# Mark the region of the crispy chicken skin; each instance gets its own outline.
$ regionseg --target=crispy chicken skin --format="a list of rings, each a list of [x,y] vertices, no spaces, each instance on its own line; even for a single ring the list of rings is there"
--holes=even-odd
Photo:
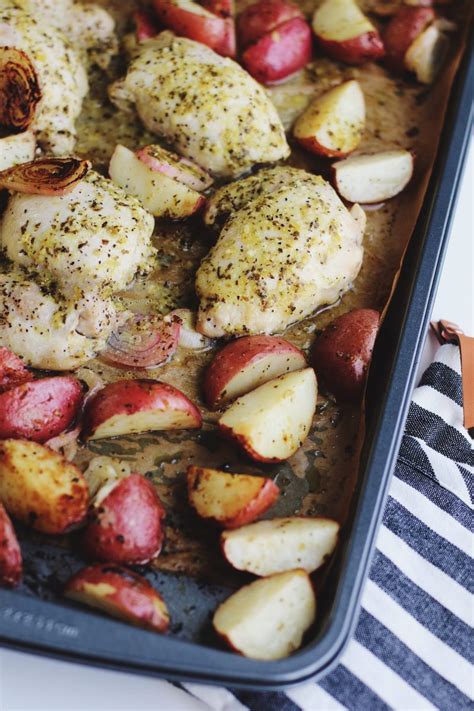
[[[366,217],[358,205],[349,213],[330,185],[320,177],[304,173],[280,187],[268,189],[275,180],[274,172],[265,190],[260,182],[259,196],[248,200],[227,219],[216,244],[201,264],[196,277],[196,289],[200,302],[197,327],[201,333],[213,337],[277,332],[309,315],[322,305],[334,303],[350,286],[360,270],[363,253],[362,240]],[[259,174],[264,186],[267,170]]]
[[[151,237],[154,227],[154,219],[135,198],[128,196],[120,187],[91,170],[68,194],[60,196],[44,196],[15,193],[11,195],[0,223],[0,244],[9,258],[16,264],[39,275],[40,279],[46,283],[53,282],[68,298],[77,300],[90,291],[105,297],[128,286],[138,271],[147,271],[151,266],[153,252]]]
[[[163,32],[156,38],[143,43],[131,63],[125,78],[110,87],[110,98],[120,108],[129,110],[134,106],[146,127],[151,131],[164,137],[180,153],[220,177],[235,177],[250,169],[256,163],[273,162],[288,156],[289,150],[282,125],[276,110],[262,87],[233,60],[219,56],[205,45],[177,36],[170,32]]]
[[[95,337],[86,337],[79,332],[81,325],[80,310],[75,307],[78,305],[59,301],[42,289],[18,270],[6,274],[0,274],[0,343],[22,357],[26,364],[38,368],[56,370],[64,370],[75,369],[93,357],[97,351],[103,348],[114,322],[102,317],[100,334]]]
[[[66,41],[62,34],[51,25],[44,24],[22,8],[22,3],[11,0],[0,0],[0,45],[14,46],[24,51],[32,62],[38,75],[42,93],[42,98],[31,128],[36,132],[40,145],[47,150],[59,155],[71,152],[74,146],[76,137],[75,121],[81,110],[82,101],[88,90],[88,83],[85,70],[79,55]]]

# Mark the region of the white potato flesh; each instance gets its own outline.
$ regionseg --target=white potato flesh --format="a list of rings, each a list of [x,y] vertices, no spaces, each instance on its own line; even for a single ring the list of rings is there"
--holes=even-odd
[[[312,26],[316,35],[324,39],[338,42],[342,42],[364,34],[369,32],[373,32],[375,28],[366,16],[362,13],[357,4],[354,0],[325,0],[316,11],[313,17]]]
[[[335,186],[342,197],[350,202],[375,203],[390,199],[400,193],[406,186],[412,177],[413,169],[413,156],[408,150],[393,150],[370,155],[362,155],[354,156],[338,162],[333,166]]]
[[[112,180],[129,194],[139,199],[143,206],[152,214],[157,217],[167,217],[171,219],[180,219],[192,214],[203,204],[204,198],[196,191],[158,171],[152,169],[141,160],[132,151],[121,145],[115,147],[109,166],[109,173]]]
[[[232,434],[240,440],[251,455],[256,454],[258,458],[279,461],[289,458],[302,444],[309,432],[316,407],[317,393],[317,383],[314,369],[308,368],[303,370],[291,372],[264,384],[235,401],[219,420],[219,425],[225,430],[230,430]]]
[[[192,428],[196,426],[196,421],[194,416],[183,411],[154,409],[141,411],[130,415],[122,414],[115,415],[109,418],[102,424],[98,426],[88,438],[92,440],[150,431],[164,431],[176,429]]]
[[[270,353],[241,369],[225,386],[225,393],[220,402],[226,402],[232,400],[242,394],[248,392],[266,382],[276,378],[285,373],[288,373],[302,368],[306,365],[304,357],[302,353],[281,352],[283,353]]]
[[[243,511],[258,497],[268,480],[264,477],[223,472],[216,470],[192,467],[188,475],[188,494],[190,502],[200,516],[214,519],[218,521],[224,521],[234,518]]]
[[[362,137],[365,124],[365,102],[364,95],[359,83],[355,80],[350,80],[339,85],[319,96],[312,102],[298,119],[294,128],[295,137],[302,140],[313,138],[321,148],[320,153],[325,149],[330,155],[333,151],[342,154],[349,153],[357,147]]]
[[[286,657],[300,647],[304,632],[313,624],[316,614],[316,600],[313,586],[306,572],[301,570],[294,570],[258,580],[242,588],[221,604],[214,615],[213,624],[217,633],[223,637],[232,648],[248,657],[261,660],[274,660]]]
[[[436,77],[446,56],[449,44],[449,40],[436,24],[432,24],[419,34],[410,46],[407,51],[404,58],[405,65],[409,71],[414,71],[419,82],[427,84],[431,84]]]
[[[36,142],[35,137],[33,132],[28,130],[21,133],[5,137],[0,139],[0,170],[5,170],[16,165],[33,160],[35,156]]]
[[[247,571],[260,576],[266,576],[300,567],[310,573],[318,569],[333,552],[338,540],[339,525],[336,521],[320,518],[289,517],[256,522],[222,534],[221,541],[225,557],[235,568]]]

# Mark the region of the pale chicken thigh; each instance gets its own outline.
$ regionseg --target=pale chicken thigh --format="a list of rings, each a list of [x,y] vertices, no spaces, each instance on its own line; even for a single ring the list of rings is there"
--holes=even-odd
[[[66,41],[62,34],[50,24],[44,24],[22,8],[21,3],[10,0],[0,0],[0,45],[11,46],[24,51],[32,63],[37,73],[42,95],[32,127],[35,132],[40,145],[47,150],[59,155],[72,152],[76,138],[75,121],[81,111],[82,101],[88,90],[87,76],[79,54]]]
[[[279,116],[264,89],[234,61],[220,56],[203,44],[164,32],[139,46],[137,56],[133,58],[126,77],[110,87],[110,99],[121,108],[130,110],[134,105],[139,116],[149,130],[165,138],[178,152],[194,161],[215,175],[225,177],[235,177],[250,169],[255,163],[274,162],[287,156],[289,149]]]
[[[306,179],[312,180],[313,176],[302,169],[284,165],[264,169],[244,179],[229,183],[216,190],[207,201],[203,216],[204,223],[214,231],[220,231],[227,218],[256,198],[262,195],[273,192],[274,190],[284,186],[296,185]]]
[[[349,213],[330,185],[320,177],[305,174],[302,178],[252,199],[228,218],[215,245],[201,264],[196,276],[196,290],[200,300],[197,329],[209,337],[278,332],[309,315],[322,305],[334,303],[348,289],[360,270],[363,254],[362,240],[366,217],[358,205]]]
[[[101,68],[106,68],[109,64],[112,57],[118,50],[118,42],[115,32],[115,24],[113,18],[105,9],[94,4],[86,4],[69,0],[17,0],[17,4],[21,5],[25,10],[34,16],[37,21],[51,25],[62,32],[72,46],[83,54],[87,62],[98,64]]]
[[[69,299],[79,300],[84,293],[94,292],[106,297],[127,287],[138,272],[147,272],[152,266],[153,249],[151,241],[155,220],[134,197],[129,196],[111,181],[90,170],[85,178],[79,181],[68,194],[60,196],[44,196],[15,193],[11,195],[0,223],[0,244],[11,261],[37,275],[44,283],[53,282]]]
[[[96,325],[95,331],[99,330],[95,337],[87,337],[81,333],[81,313],[76,304],[59,301],[18,270],[8,274],[0,274],[0,345],[8,348],[23,358],[26,364],[40,369],[63,370],[75,369],[94,357],[95,353],[103,348],[114,324],[114,319],[102,318],[101,323]]]

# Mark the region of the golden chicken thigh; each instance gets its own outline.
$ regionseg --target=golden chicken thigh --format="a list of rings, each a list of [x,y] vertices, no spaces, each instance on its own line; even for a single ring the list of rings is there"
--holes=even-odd
[[[196,276],[196,289],[200,302],[197,327],[200,332],[210,337],[277,332],[309,315],[322,305],[334,303],[348,289],[360,270],[363,254],[362,240],[366,216],[357,204],[349,213],[330,185],[320,177],[298,171],[301,175],[293,177],[280,187],[275,187],[275,173],[266,184],[265,171],[261,171],[260,182],[248,177],[249,185],[240,188],[246,196],[245,205],[234,211],[226,221],[216,244],[201,264]],[[251,199],[252,189],[261,194]]]
[[[19,266],[37,274],[44,283],[54,282],[69,299],[79,300],[83,294],[91,291],[106,297],[127,287],[138,271],[146,271],[151,267],[150,258],[153,254],[151,239],[154,227],[154,219],[135,198],[129,196],[112,182],[91,170],[68,194],[60,196],[44,196],[15,193],[11,195],[0,223],[0,243],[9,259]]]
[[[289,150],[282,125],[276,110],[262,87],[234,61],[220,56],[202,44],[163,31],[159,36],[140,45],[137,56],[133,59],[125,78],[111,86],[109,93],[112,101],[121,108],[130,110],[134,105],[139,116],[149,130],[162,136],[181,154],[191,159],[217,176],[228,177],[238,176],[258,163],[276,161],[288,156]]]

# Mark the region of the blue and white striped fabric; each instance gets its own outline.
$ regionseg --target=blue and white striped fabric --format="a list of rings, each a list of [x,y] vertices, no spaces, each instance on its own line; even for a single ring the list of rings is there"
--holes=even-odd
[[[213,711],[234,711],[248,709],[255,711],[331,711],[342,708],[360,711],[438,709],[445,711],[460,711],[473,708],[474,674],[471,630],[474,619],[472,560],[472,503],[474,496],[474,459],[472,442],[463,426],[461,373],[458,347],[450,344],[440,347],[435,362],[430,365],[414,395],[369,578],[364,591],[359,622],[354,636],[336,669],[319,682],[285,692],[261,693],[227,690],[188,684],[181,686]]]

